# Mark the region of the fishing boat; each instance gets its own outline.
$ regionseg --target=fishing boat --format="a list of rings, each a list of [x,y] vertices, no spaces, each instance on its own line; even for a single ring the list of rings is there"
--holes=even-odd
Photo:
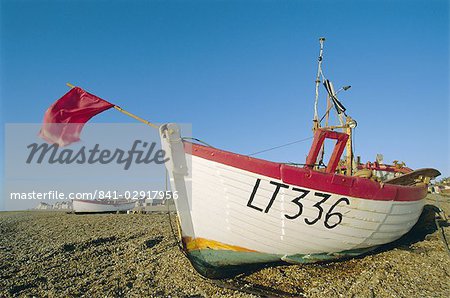
[[[132,209],[136,203],[133,201],[122,199],[112,199],[96,200],[92,200],[72,199],[73,213],[110,213],[125,212]]]
[[[357,122],[347,115],[330,81],[325,78],[321,69],[324,39],[321,38],[313,126],[314,137],[305,164],[299,165],[273,162],[227,151],[182,139],[179,125],[169,123],[159,127],[162,146],[170,160],[166,164],[170,178],[172,190],[177,193],[176,206],[183,249],[194,267],[201,274],[210,278],[220,278],[243,270],[254,265],[284,261],[298,264],[332,260],[360,255],[400,238],[414,226],[422,211],[429,181],[441,173],[433,169],[411,170],[385,166],[376,168],[372,164],[362,165],[355,162],[352,147],[352,132]],[[327,109],[325,117],[319,118],[317,108],[319,82],[324,83],[327,93]],[[327,164],[323,163],[324,142],[328,139],[336,141]],[[391,178],[381,181],[368,173],[375,170],[383,170],[396,173]],[[334,127],[328,124],[331,111],[335,111],[340,123]]]

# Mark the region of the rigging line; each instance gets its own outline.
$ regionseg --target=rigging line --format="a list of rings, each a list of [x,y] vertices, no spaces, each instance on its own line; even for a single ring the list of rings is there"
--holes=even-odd
[[[315,82],[315,92],[314,111],[314,120],[317,121],[318,119],[318,106],[319,92],[319,88],[321,71],[321,67],[323,59],[324,44],[325,38],[321,37],[320,39],[319,37],[320,48],[318,60],[318,65],[317,74]]]
[[[332,103],[327,109],[325,113],[321,118],[319,121],[320,124],[325,117],[326,117],[327,113],[329,113],[334,106]]]
[[[181,241],[176,235],[174,230],[171,215],[170,204],[171,203],[167,201],[167,197],[166,200],[167,208],[167,212],[169,223],[174,241],[175,241],[175,245],[179,248],[180,251],[183,251],[183,249]],[[166,167],[165,172],[165,195],[167,195],[168,191],[168,171]],[[176,217],[175,220],[177,220]]]
[[[449,258],[450,256],[450,250],[448,241],[445,232],[444,225],[441,225],[441,221],[438,220],[438,217],[439,216],[445,223],[449,222],[445,212],[444,211],[440,206],[439,199],[438,201],[438,196],[436,196],[435,205],[437,208],[437,212],[435,213],[435,223],[436,227],[439,231],[439,236],[445,247],[447,251]],[[436,217],[436,213],[439,214]]]
[[[326,76],[325,76],[323,71],[321,68],[320,73],[321,77],[324,82],[326,80]]]
[[[182,137],[182,140],[194,140],[208,147],[214,148],[216,148],[211,145],[199,139],[191,137]]]
[[[248,154],[248,156],[252,156],[269,151],[284,147],[294,144],[309,140],[313,138],[313,136],[299,140],[297,140],[292,142],[277,146],[270,148],[255,152],[251,154]]]

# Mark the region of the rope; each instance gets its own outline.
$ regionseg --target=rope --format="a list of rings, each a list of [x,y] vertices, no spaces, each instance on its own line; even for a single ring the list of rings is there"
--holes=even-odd
[[[241,273],[233,278],[226,280],[211,280],[204,277],[200,275],[202,279],[212,285],[214,285],[224,289],[236,291],[247,294],[254,295],[258,297],[272,298],[283,297],[300,297],[299,295],[287,292],[269,287],[261,285],[256,284],[243,279],[250,273]]]
[[[450,250],[448,241],[445,234],[444,226],[441,225],[440,222],[436,216],[435,218],[435,222],[436,226],[440,233],[439,232],[439,236],[445,247],[447,251],[448,256],[450,257]],[[441,218],[447,223],[448,221],[448,219],[444,211],[440,206],[440,204],[438,200],[438,196],[436,196],[435,204],[438,209],[438,213]]]
[[[199,139],[191,137],[182,137],[183,142],[185,140],[194,140],[208,147],[214,148],[213,146]]]
[[[184,251],[181,243],[181,239],[178,239],[178,238],[175,233],[172,222],[170,211],[170,206],[168,202],[167,204],[167,213],[171,230],[172,235],[177,246],[180,250],[181,251],[184,253]],[[168,172],[166,168],[165,173],[165,192],[167,195],[168,189]]]
[[[284,147],[298,143],[303,142],[309,140],[313,138],[313,136],[310,137],[298,140],[292,142],[277,146],[266,149],[249,154],[248,155],[248,156],[252,156],[269,151]]]
[[[435,223],[440,232],[440,234],[439,232],[440,238],[444,245],[446,249],[448,255],[450,258],[450,250],[448,241],[446,237],[444,227],[440,225],[440,224],[437,218],[435,218]],[[441,211],[443,212],[442,209]]]

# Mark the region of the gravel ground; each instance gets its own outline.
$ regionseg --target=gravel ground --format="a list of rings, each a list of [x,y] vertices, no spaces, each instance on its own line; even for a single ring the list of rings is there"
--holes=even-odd
[[[250,297],[250,294],[224,288],[198,275],[183,254],[178,250],[172,235],[167,214],[127,215],[76,215],[59,212],[46,212],[31,211],[27,212],[0,212],[0,296],[42,296],[59,297],[63,296],[108,297],[153,297],[169,296],[174,297]],[[410,234],[393,244],[388,245],[374,253],[358,258],[322,264],[281,266],[266,268],[242,277],[243,281],[293,294],[298,297],[450,297],[450,258],[433,222],[433,212],[428,212]],[[427,203],[432,204],[439,198],[441,207],[450,215],[450,197],[430,196]],[[449,228],[445,227],[446,235],[450,238]]]

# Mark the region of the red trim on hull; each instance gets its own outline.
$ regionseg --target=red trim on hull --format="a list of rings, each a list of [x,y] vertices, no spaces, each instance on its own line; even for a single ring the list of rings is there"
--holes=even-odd
[[[295,186],[311,188],[317,190],[336,194],[364,199],[387,201],[416,201],[425,198],[427,194],[427,186],[406,186],[383,184],[365,178],[357,177],[352,177],[331,173],[325,173],[316,171],[306,168],[297,167],[268,161],[200,145],[187,142],[185,142],[185,146],[186,152],[195,156],[237,168],[261,175],[276,179]]]

